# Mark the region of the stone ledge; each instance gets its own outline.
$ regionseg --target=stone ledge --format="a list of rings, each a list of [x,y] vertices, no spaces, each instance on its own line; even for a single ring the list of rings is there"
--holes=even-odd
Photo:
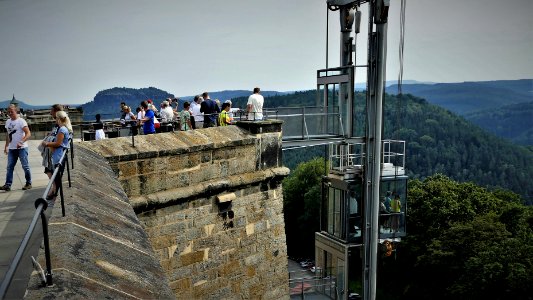
[[[78,143],[78,147],[90,149],[100,156],[107,158],[110,163],[116,163],[122,161],[127,161],[165,156],[176,155],[195,152],[203,150],[210,150],[225,147],[248,145],[255,143],[256,138],[252,136],[245,130],[236,126],[226,126],[224,127],[209,128],[182,132],[172,132],[149,135],[139,135],[135,137],[135,147],[132,146],[132,141],[131,137],[125,137],[95,141],[87,141]]]
[[[270,133],[277,132],[281,132],[281,128],[283,121],[281,120],[265,120],[263,121],[236,121],[236,125],[248,131],[253,134]]]
[[[173,204],[178,198],[181,201],[193,197],[197,197],[206,193],[211,194],[215,191],[220,191],[220,192],[242,186],[250,185],[270,179],[277,178],[281,179],[285,177],[289,174],[290,170],[285,167],[279,167],[255,172],[230,176],[226,178],[207,181],[196,185],[173,189],[141,196],[133,197],[129,199],[135,211],[143,211],[155,207],[167,206]]]

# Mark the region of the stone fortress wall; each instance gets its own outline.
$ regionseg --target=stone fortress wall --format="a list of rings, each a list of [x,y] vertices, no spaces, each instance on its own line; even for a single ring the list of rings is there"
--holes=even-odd
[[[120,138],[102,141],[82,142],[76,145],[75,176],[99,177],[99,168],[82,170],[78,161],[82,152],[107,160],[106,168],[112,169],[114,182],[120,182],[111,190],[126,194],[130,210],[135,211],[135,218],[142,228],[142,235],[150,243],[153,256],[158,262],[165,283],[177,299],[279,299],[288,298],[288,277],[281,182],[289,170],[281,165],[281,122],[266,121],[262,122],[241,122],[236,126],[222,127],[135,137],[135,148],[130,138]],[[66,207],[75,206],[77,201],[67,190],[68,200]],[[94,185],[89,183],[76,188],[76,182],[72,189],[84,189]],[[139,278],[144,278],[143,272],[134,274]],[[89,264],[96,264],[90,258]],[[61,210],[56,207],[54,214]],[[54,219],[62,219],[57,214]]]

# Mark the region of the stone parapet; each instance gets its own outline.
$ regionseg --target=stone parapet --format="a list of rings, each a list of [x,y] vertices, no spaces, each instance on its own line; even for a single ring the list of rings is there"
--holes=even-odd
[[[53,279],[54,285],[50,287],[40,287],[40,281],[37,275],[33,274],[29,284],[26,298],[31,299],[55,298],[64,299],[78,298],[93,299],[111,298],[116,299],[152,299],[157,298],[166,299],[175,298],[169,287],[169,282],[156,257],[146,234],[113,172],[106,160],[92,151],[75,146],[75,167],[72,171],[72,188],[64,188],[66,217],[62,217],[60,203],[56,203],[49,225]],[[44,266],[44,252],[40,251],[39,258],[40,264]]]
[[[281,122],[261,122],[242,122],[237,126],[218,127],[184,132],[165,133],[135,137],[135,147],[130,137],[76,143],[75,156],[74,185],[67,192],[67,218],[59,217],[57,206],[50,224],[53,235],[53,264],[58,283],[54,288],[36,289],[37,279],[33,278],[29,296],[33,298],[53,297],[108,298],[251,299],[289,299],[287,260],[281,181],[290,171],[281,164]],[[90,285],[98,287],[91,290]]]

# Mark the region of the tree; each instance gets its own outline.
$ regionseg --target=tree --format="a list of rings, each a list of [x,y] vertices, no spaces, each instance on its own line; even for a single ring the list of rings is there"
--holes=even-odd
[[[408,224],[408,235],[402,242],[402,267],[406,272],[404,298],[412,299],[530,299],[533,292],[533,259],[531,255],[533,248],[533,207],[522,205],[517,195],[510,192],[499,190],[492,192],[471,183],[458,183],[442,175],[434,175],[423,181],[412,180],[409,187],[407,220]]]
[[[316,158],[306,162],[302,163],[298,165],[292,174],[283,181],[284,207],[284,213],[288,253],[292,256],[299,256],[314,257],[314,233],[319,231],[321,188],[321,178],[325,173],[325,163],[323,158]]]

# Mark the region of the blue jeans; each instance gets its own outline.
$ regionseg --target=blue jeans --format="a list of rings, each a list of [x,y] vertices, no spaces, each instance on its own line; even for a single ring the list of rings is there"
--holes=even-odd
[[[11,186],[13,179],[13,174],[14,168],[17,162],[17,159],[20,159],[24,172],[27,185],[32,183],[31,178],[31,173],[28,160],[28,148],[21,148],[19,149],[8,149],[8,159],[7,168],[6,181],[5,185]]]

